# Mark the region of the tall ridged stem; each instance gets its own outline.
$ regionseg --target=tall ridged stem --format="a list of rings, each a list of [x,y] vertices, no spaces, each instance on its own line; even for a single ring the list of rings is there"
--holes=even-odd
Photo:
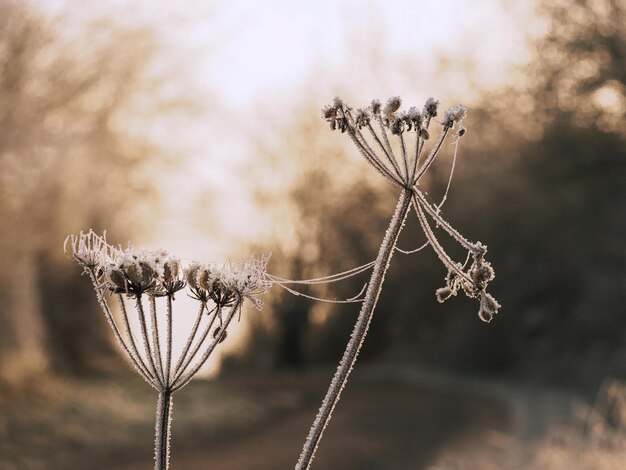
[[[299,470],[309,469],[322,436],[354,365],[368,330],[377,301],[381,290],[385,275],[395,248],[396,243],[411,204],[412,190],[404,189],[400,196],[393,216],[379,250],[361,309],[348,344],[306,440],[301,454],[295,468]]]
[[[155,470],[167,470],[169,467],[170,443],[171,429],[172,395],[171,390],[166,389],[159,392],[155,428]]]

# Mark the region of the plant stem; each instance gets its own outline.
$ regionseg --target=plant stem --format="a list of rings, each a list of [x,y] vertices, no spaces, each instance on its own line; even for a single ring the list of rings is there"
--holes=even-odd
[[[155,470],[167,470],[169,466],[170,443],[171,427],[172,393],[168,388],[166,390],[159,392],[155,428]]]
[[[404,189],[400,196],[394,213],[378,253],[366,293],[365,298],[348,344],[306,440],[301,454],[296,466],[296,470],[304,470],[309,469],[322,436],[349,376],[365,338],[382,286],[397,240],[409,210],[413,192],[409,189]]]

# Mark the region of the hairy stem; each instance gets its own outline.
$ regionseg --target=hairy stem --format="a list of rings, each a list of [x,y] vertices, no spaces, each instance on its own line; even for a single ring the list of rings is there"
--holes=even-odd
[[[170,441],[171,429],[172,393],[170,389],[166,389],[159,393],[155,426],[155,470],[167,470],[169,467]]]
[[[168,295],[167,300],[167,311],[166,315],[167,325],[166,353],[165,376],[165,382],[167,386],[169,386],[171,369],[172,349],[172,314],[173,310],[172,301],[172,295]]]
[[[142,371],[144,376],[149,378],[154,387],[158,387],[158,382],[148,369],[141,356],[138,350],[129,321],[127,309],[122,294],[118,294],[118,299],[126,332],[129,339],[131,356],[134,356],[138,366]]]
[[[202,318],[202,315],[206,307],[206,305],[203,301],[197,314],[195,322],[191,332],[188,338],[185,346],[174,369],[173,376],[177,378],[181,367],[187,358],[188,353],[191,346],[196,336],[197,331]]]
[[[204,330],[196,344],[186,359],[182,364],[179,370],[174,377],[172,381],[172,388],[178,382],[179,378],[183,375],[198,353],[198,352],[204,343],[210,332],[218,316],[221,318],[221,310],[218,305],[214,310],[212,314],[210,313],[209,319],[207,324]]]
[[[160,372],[160,378],[161,382],[165,385],[165,377],[161,352],[159,334],[157,319],[156,304],[156,299],[152,294],[149,297],[150,302],[151,324],[151,329],[153,345],[153,353],[156,359],[156,365],[158,365],[157,372]]]
[[[348,344],[306,440],[301,454],[295,468],[299,470],[309,469],[322,436],[349,376],[365,338],[382,286],[399,234],[404,224],[411,203],[412,195],[411,190],[404,190],[400,196],[394,213],[378,253],[362,307]]]
[[[226,335],[226,331],[237,310],[241,308],[242,299],[239,299],[231,308],[226,318],[220,326],[219,334],[215,336],[209,346],[200,359],[195,365],[190,372],[174,381],[172,388],[172,392],[176,392],[190,382],[193,377],[197,373],[207,360],[217,345],[225,339]]]
[[[145,374],[136,358],[132,354],[123,338],[115,321],[112,313],[105,298],[104,293],[97,280],[96,276],[92,270],[89,270],[88,272],[96,294],[99,305],[105,314],[106,318],[114,333],[115,338],[123,349],[136,371],[149,383],[156,388],[156,386],[150,376]]]
[[[155,378],[157,384],[160,388],[161,391],[165,388],[161,378],[158,373],[155,364],[154,356],[150,344],[146,323],[146,318],[142,302],[141,294],[136,294],[136,306],[139,316],[140,323],[144,346],[145,351],[147,358],[149,369]]]

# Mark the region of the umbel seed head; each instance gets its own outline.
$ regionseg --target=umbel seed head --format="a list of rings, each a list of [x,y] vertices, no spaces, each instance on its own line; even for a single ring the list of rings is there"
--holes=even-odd
[[[338,129],[349,136],[363,157],[388,181],[411,194],[412,202],[425,235],[447,270],[446,285],[436,291],[437,301],[443,302],[461,291],[471,298],[480,299],[480,318],[489,322],[500,306],[496,300],[486,292],[489,282],[494,279],[495,273],[489,262],[485,261],[486,247],[479,242],[473,243],[466,239],[446,221],[441,216],[440,209],[447,196],[447,189],[441,204],[432,204],[420,188],[420,180],[435,161],[449,134],[456,135],[454,159],[460,138],[466,131],[462,124],[467,114],[467,109],[462,103],[446,110],[441,121],[434,119],[438,114],[439,101],[433,98],[427,99],[421,112],[414,106],[405,111],[400,110],[402,102],[399,96],[390,97],[382,108],[379,100],[373,100],[370,106],[355,110],[338,97],[321,111],[332,130]],[[468,252],[467,261],[463,264],[454,261],[440,244],[430,225],[431,220],[446,231]],[[424,149],[436,123],[440,126],[438,135],[429,149]],[[470,258],[474,262],[467,267]]]

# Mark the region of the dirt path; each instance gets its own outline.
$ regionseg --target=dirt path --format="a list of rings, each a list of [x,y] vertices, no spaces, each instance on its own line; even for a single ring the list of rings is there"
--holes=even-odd
[[[370,376],[362,377],[357,376],[344,393],[316,456],[314,467],[318,469],[340,469],[387,470],[424,469],[441,455],[442,449],[474,454],[493,452],[493,436],[505,436],[510,427],[510,418],[506,409],[494,401],[459,390],[445,390]],[[237,384],[258,392],[259,399],[263,400],[267,393],[282,393],[285,399],[292,402],[290,409],[269,422],[234,436],[225,436],[206,443],[206,447],[184,450],[184,443],[177,443],[174,436],[172,466],[177,470],[276,470],[293,468],[322,396],[328,377],[324,376],[287,376],[269,383],[249,379]],[[150,460],[115,467],[119,470],[146,470],[151,468]]]

